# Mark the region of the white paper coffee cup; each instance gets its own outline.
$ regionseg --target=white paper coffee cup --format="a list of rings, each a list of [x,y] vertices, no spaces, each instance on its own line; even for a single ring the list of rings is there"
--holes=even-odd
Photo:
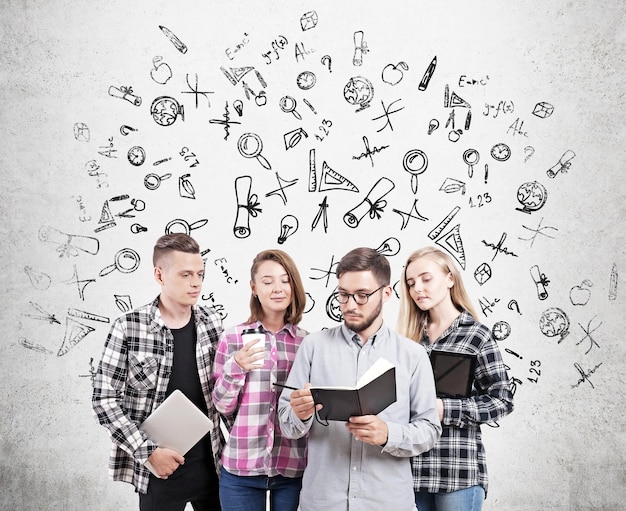
[[[245,345],[252,349],[261,347],[265,349],[265,333],[256,332],[254,333],[246,333],[242,334],[242,338],[244,345]],[[253,365],[258,366],[263,366],[265,361],[265,350],[263,353],[263,357],[258,359],[253,362]]]

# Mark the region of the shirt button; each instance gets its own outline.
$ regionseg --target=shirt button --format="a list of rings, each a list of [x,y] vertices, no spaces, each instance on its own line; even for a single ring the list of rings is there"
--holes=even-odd
[[[355,471],[357,471],[357,467],[355,466],[353,466],[352,470]]]

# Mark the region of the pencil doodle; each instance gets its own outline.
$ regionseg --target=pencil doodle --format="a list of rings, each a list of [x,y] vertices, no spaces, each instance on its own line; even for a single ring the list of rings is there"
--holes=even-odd
[[[614,263],[611,270],[610,275],[609,283],[608,300],[613,301],[617,299],[618,289],[618,282],[619,274],[618,269],[616,264]]]
[[[271,170],[271,165],[265,157],[261,154],[263,147],[263,143],[259,135],[248,132],[240,136],[237,146],[240,154],[244,157],[249,159],[252,158],[256,158],[261,165],[268,170]]]
[[[474,277],[477,283],[482,286],[489,280],[491,279],[492,275],[492,270],[489,264],[485,263],[481,263],[474,272]]]
[[[359,112],[369,107],[374,95],[374,88],[371,82],[366,78],[361,76],[351,77],[344,87],[343,94],[346,101],[350,104],[359,107],[355,112]]]
[[[18,343],[25,348],[41,353],[46,354],[54,354],[52,351],[37,343],[31,341],[24,337],[19,337]]]
[[[235,223],[234,222],[233,232],[236,238],[246,238],[251,235],[250,222],[250,218],[255,217],[262,211],[256,194],[250,194],[251,190],[252,180],[251,176],[246,175],[235,178],[235,184],[236,206],[237,204]]]
[[[163,62],[163,56],[155,56],[152,60],[153,67],[150,71],[150,75],[153,81],[161,85],[164,85],[172,78],[173,74],[170,66],[165,62]]]
[[[578,324],[585,334],[583,338],[576,343],[577,346],[584,342],[586,340],[590,341],[589,347],[584,354],[586,355],[595,347],[600,348],[600,346],[597,342],[591,335],[593,333],[604,323],[600,322],[592,331],[591,326],[592,322],[596,319],[597,316],[594,316],[588,323],[586,327],[583,327],[579,322]]]
[[[540,300],[544,300],[548,298],[548,293],[546,287],[549,285],[550,281],[543,272],[542,273],[537,265],[533,265],[530,269],[530,274],[536,286],[537,295]]]
[[[190,235],[192,231],[200,228],[204,226],[208,223],[208,219],[201,219],[190,223],[186,220],[177,218],[168,222],[165,228],[165,234],[169,234],[182,232],[182,233]]]
[[[554,239],[556,236],[551,236],[542,231],[552,230],[550,231],[558,231],[558,228],[550,226],[545,226],[545,227],[541,225],[543,221],[543,217],[542,217],[536,229],[532,229],[522,224],[522,227],[527,230],[534,233],[530,238],[524,238],[518,237],[518,239],[525,241],[530,241],[530,247],[532,248],[537,237],[540,235],[544,236],[550,239]]]
[[[66,317],[66,323],[64,339],[57,353],[57,356],[62,356],[66,354],[89,334],[95,330],[93,327],[84,324],[69,317]]]
[[[566,313],[561,309],[557,307],[552,307],[545,310],[540,317],[539,324],[540,330],[545,336],[550,338],[560,336],[558,343],[561,343],[569,333],[570,322]]]
[[[34,270],[29,266],[25,266],[24,271],[28,277],[32,286],[38,290],[47,290],[50,286],[52,281],[50,276],[46,273]]]
[[[73,131],[74,137],[77,141],[84,142],[90,142],[90,129],[85,123],[79,122],[73,125]]]
[[[290,180],[283,179],[277,172],[275,173],[279,187],[276,189],[271,191],[265,194],[265,197],[269,197],[273,195],[278,195],[286,206],[288,200],[285,191],[285,189],[295,185],[300,178],[297,178]]]
[[[387,64],[383,69],[381,74],[381,78],[383,82],[389,84],[393,86],[397,85],[404,77],[404,72],[409,70],[408,64],[402,61],[396,64]]]
[[[96,279],[87,279],[83,280],[79,278],[76,265],[74,263],[73,268],[73,274],[71,278],[63,282],[69,284],[75,284],[77,288],[78,294],[80,299],[84,301],[85,299],[84,292],[87,285],[91,283],[96,282]]]
[[[189,74],[186,74],[186,82],[189,89],[188,91],[181,91],[182,94],[194,94],[195,98],[195,104],[196,110],[198,107],[198,96],[203,96],[207,101],[209,108],[211,105],[210,100],[207,94],[214,94],[214,91],[199,91],[198,78],[197,72],[195,75],[195,90],[189,82]]]
[[[48,312],[40,305],[31,301],[29,303],[39,314],[30,314],[24,313],[21,315],[28,317],[39,320],[47,322],[51,324],[62,324],[55,316],[55,315]]]
[[[317,114],[317,112],[311,103],[305,98],[303,98],[303,101],[309,108],[314,114]]]
[[[389,145],[385,145],[378,147],[374,146],[373,149],[370,149],[368,138],[365,136],[362,137],[365,147],[365,151],[358,156],[352,156],[352,160],[359,160],[368,156],[371,162],[371,166],[374,167],[374,163],[373,156],[378,153],[385,149],[389,148]]]
[[[518,255],[512,252],[506,247],[504,246],[504,242],[507,237],[507,233],[503,233],[500,239],[496,245],[483,239],[481,243],[495,251],[492,260],[493,262],[499,253],[501,253],[514,257],[518,257]]]
[[[166,127],[173,125],[179,116],[183,122],[184,120],[184,107],[178,103],[178,102],[175,98],[168,96],[159,96],[153,100],[150,109],[150,113],[153,119],[158,125]]]
[[[128,248],[123,248],[116,253],[113,264],[107,266],[99,272],[99,276],[102,277],[107,275],[116,270],[122,273],[132,273],[140,266],[140,256],[134,249]]]
[[[554,106],[547,102],[542,101],[537,103],[533,109],[532,114],[540,118],[544,119],[550,117],[554,112]]]
[[[541,184],[536,181],[523,183],[518,189],[517,194],[517,200],[522,206],[522,208],[516,208],[517,211],[521,211],[529,214],[542,208],[545,204],[547,200],[547,189]]]
[[[280,226],[279,235],[277,239],[278,244],[284,244],[288,238],[292,236],[298,229],[299,225],[299,221],[294,215],[288,214],[283,217],[280,222]]]
[[[353,37],[354,45],[353,66],[361,66],[363,63],[363,56],[369,52],[367,43],[364,39],[364,32],[360,30],[354,32]]]
[[[387,257],[391,257],[397,255],[400,251],[401,247],[401,243],[397,238],[393,237],[389,237],[382,242],[376,250],[379,253]]]
[[[437,58],[438,57],[434,56],[427,68],[418,86],[418,91],[425,91],[433,75],[436,68],[437,62]]]
[[[380,219],[383,211],[387,203],[384,197],[395,188],[395,184],[388,178],[382,176],[374,185],[370,190],[365,198],[356,206],[345,214],[343,218],[345,223],[348,227],[357,228],[361,220],[367,215],[372,219]]]
[[[558,173],[566,174],[571,166],[571,161],[576,155],[573,151],[567,150],[560,158],[558,162],[545,172],[551,178],[555,178]]]
[[[110,86],[108,92],[110,96],[118,98],[125,100],[138,107],[142,104],[142,98],[134,94],[134,92],[131,86],[120,86],[119,88],[114,86]]]
[[[163,33],[170,41],[178,51],[185,55],[188,49],[186,45],[170,30],[166,26],[159,25],[160,29]]]
[[[422,215],[417,209],[417,205],[418,199],[414,199],[412,206],[409,212],[404,212],[394,208],[392,211],[399,214],[402,218],[402,224],[399,230],[404,230],[408,225],[411,218],[417,219],[422,221],[426,221],[429,219]]]
[[[317,12],[313,10],[314,11],[309,11],[303,14],[300,19],[300,24],[302,31],[306,31],[316,27],[318,20],[318,16]]]
[[[99,251],[100,243],[98,239],[90,236],[66,234],[50,226],[42,226],[37,233],[40,241],[57,245],[56,250],[60,257],[77,257],[82,252],[92,255],[96,255]]]
[[[399,99],[392,102],[386,107],[382,99],[381,102],[383,110],[383,114],[370,120],[375,121],[381,119],[385,116],[386,120],[385,125],[381,128],[376,131],[380,132],[389,127],[393,132],[393,126],[391,122],[390,115],[398,112],[404,109],[404,106],[395,110],[390,110],[395,103],[402,101]]]
[[[589,301],[591,297],[591,293],[590,288],[594,285],[589,279],[585,279],[579,285],[573,286],[570,290],[569,295],[572,305],[577,306],[582,306],[586,305]]]

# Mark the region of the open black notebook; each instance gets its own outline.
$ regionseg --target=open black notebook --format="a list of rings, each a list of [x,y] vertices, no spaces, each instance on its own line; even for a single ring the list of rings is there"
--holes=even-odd
[[[445,397],[454,398],[469,397],[473,388],[474,378],[474,372],[477,361],[476,355],[450,352],[436,350],[432,350],[430,354],[431,363],[433,370],[437,397]]]

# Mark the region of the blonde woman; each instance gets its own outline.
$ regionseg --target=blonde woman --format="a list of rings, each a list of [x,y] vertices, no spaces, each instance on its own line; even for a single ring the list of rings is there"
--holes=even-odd
[[[413,481],[417,507],[421,511],[479,511],[486,496],[488,485],[485,451],[481,438],[481,425],[495,421],[513,411],[513,399],[509,379],[498,347],[489,328],[478,321],[478,316],[466,292],[460,273],[453,260],[448,254],[434,247],[425,247],[412,253],[406,261],[400,282],[401,286],[400,308],[397,331],[423,345],[429,353],[433,350],[476,355],[473,387],[469,398],[437,398],[438,411],[443,430],[441,438],[430,451],[412,458]]]

